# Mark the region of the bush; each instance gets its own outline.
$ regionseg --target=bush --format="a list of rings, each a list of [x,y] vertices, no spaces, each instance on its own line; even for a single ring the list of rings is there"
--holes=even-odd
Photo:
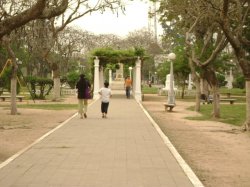
[[[243,75],[239,75],[241,76],[236,77],[234,84],[234,87],[244,89],[245,87],[245,79]]]
[[[11,80],[12,70],[11,66],[10,66],[6,68],[3,72],[0,78],[0,92],[3,92],[4,89],[8,90],[8,92],[11,92]],[[17,81],[17,94],[21,93],[20,92],[20,85]],[[17,76],[20,77],[20,73],[17,73]]]
[[[28,76],[30,77],[26,77],[26,81],[29,85],[30,84],[31,91],[30,95],[31,93],[32,98],[37,99],[45,99],[45,96],[48,95],[53,87],[53,80],[51,79],[38,77]],[[40,93],[37,93],[36,87],[38,86],[39,88]]]
[[[70,88],[74,89],[77,81],[78,81],[79,77],[80,74],[76,72],[71,72],[69,73],[68,73],[66,77],[67,81],[68,85],[69,83]]]
[[[225,86],[227,82],[226,80],[225,82],[225,76],[221,74],[218,73],[216,76],[217,76],[218,84],[219,82],[219,87]]]

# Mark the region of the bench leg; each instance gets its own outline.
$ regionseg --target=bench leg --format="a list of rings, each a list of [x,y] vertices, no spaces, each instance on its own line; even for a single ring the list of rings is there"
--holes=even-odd
[[[170,111],[171,112],[174,107],[175,106],[169,106],[165,105],[165,111]]]

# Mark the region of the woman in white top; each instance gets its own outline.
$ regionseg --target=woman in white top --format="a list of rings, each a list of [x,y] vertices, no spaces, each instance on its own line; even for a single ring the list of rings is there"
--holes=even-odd
[[[109,87],[109,83],[107,82],[105,82],[104,85],[104,87],[99,90],[99,94],[101,95],[101,106],[102,118],[106,118],[107,116],[107,115],[109,104],[110,97],[112,96],[111,93],[111,89],[107,88]]]

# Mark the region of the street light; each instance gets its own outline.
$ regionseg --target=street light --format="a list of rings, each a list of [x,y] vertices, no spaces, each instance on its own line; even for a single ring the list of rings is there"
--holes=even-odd
[[[132,78],[131,74],[133,73],[131,73],[133,68],[131,67],[129,67],[129,72],[130,78]]]
[[[168,97],[167,104],[170,105],[175,105],[175,99],[174,86],[174,82],[173,67],[173,59],[174,61],[176,57],[175,53],[171,53],[168,56],[169,61],[170,59],[170,89],[168,91]]]
[[[22,61],[17,58],[16,57],[16,61],[17,65],[22,65]]]
[[[158,81],[157,78],[157,72],[153,72],[155,73],[155,77],[154,81],[155,79],[155,83],[156,85]]]
[[[78,65],[80,73],[83,73],[85,66],[83,65],[79,62],[78,61]]]

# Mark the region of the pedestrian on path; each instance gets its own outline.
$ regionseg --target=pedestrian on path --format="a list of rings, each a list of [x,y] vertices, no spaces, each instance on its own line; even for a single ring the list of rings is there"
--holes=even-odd
[[[104,86],[105,87],[102,87],[99,91],[100,96],[101,94],[101,106],[102,118],[106,118],[107,116],[109,104],[110,98],[112,96],[111,91],[111,89],[107,87],[109,87],[109,83],[105,81]]]
[[[84,74],[81,74],[79,79],[76,85],[76,87],[78,95],[78,108],[79,106],[78,112],[80,116],[81,120],[83,118],[83,114],[86,119],[87,117],[88,99],[92,98],[91,97],[90,93],[91,89],[91,86],[88,80],[86,79]]]
[[[132,87],[132,79],[131,81],[130,76],[127,76],[125,80],[124,86],[124,88],[125,86],[126,96],[129,100],[130,96],[130,92]]]

